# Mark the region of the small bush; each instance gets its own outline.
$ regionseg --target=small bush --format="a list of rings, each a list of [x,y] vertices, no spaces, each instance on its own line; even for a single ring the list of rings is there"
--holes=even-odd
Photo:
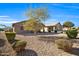
[[[15,32],[5,32],[7,38],[10,43],[12,43],[14,41],[16,34]]]
[[[78,33],[77,30],[78,29],[70,29],[66,31],[66,33],[68,37],[68,38],[72,38],[72,39],[76,38]]]
[[[4,31],[1,27],[0,30],[0,31]]]
[[[16,52],[18,52],[24,49],[25,49],[25,47],[27,43],[26,41],[22,41],[18,40],[20,41],[16,41],[13,46],[14,50],[16,50]]]
[[[72,42],[69,40],[63,39],[59,39],[54,42],[57,44],[57,45],[59,49],[63,49],[65,51],[71,51],[73,43],[72,45]]]

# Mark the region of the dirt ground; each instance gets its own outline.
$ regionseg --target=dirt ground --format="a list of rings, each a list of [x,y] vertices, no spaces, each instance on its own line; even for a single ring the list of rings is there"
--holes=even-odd
[[[16,35],[16,39],[23,40],[27,42],[26,49],[26,50],[19,53],[16,55],[30,56],[71,56],[75,55],[75,56],[79,55],[79,51],[78,53],[79,50],[78,46],[79,48],[79,44],[78,43],[74,43],[74,46],[72,46],[76,48],[73,48],[73,49],[72,53],[66,52],[65,52],[62,50],[57,48],[56,44],[54,43],[55,42],[53,41],[57,39],[53,37],[58,36],[56,37],[60,36],[58,37],[64,37],[62,36],[66,37],[66,35],[64,34],[56,34],[54,35],[46,35],[48,36],[45,35],[47,38],[43,38],[45,39],[43,40],[38,37],[43,36],[44,36],[44,35],[40,35],[34,36],[30,35],[32,36],[28,35]]]

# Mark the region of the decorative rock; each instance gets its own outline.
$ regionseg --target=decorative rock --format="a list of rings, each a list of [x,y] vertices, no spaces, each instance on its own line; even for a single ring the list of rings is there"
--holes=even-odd
[[[0,33],[0,55],[3,56],[11,56],[16,55],[15,51],[13,49],[7,39],[5,35],[5,32],[3,31],[1,32]]]

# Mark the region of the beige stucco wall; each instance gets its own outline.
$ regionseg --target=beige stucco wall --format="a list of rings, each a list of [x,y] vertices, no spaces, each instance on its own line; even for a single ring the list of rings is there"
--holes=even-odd
[[[46,32],[48,32],[48,27],[44,27],[44,30],[43,28],[39,31],[43,32],[43,30]]]
[[[19,24],[15,24],[13,27],[14,31],[17,32],[21,32],[22,31],[21,27],[23,26]]]
[[[52,30],[51,31],[51,32],[55,30],[57,30],[62,31],[63,29],[62,25],[58,23],[58,24],[55,25],[57,26],[51,26]],[[49,32],[49,28],[50,26],[46,26],[48,27],[44,27],[44,31],[47,32]],[[43,32],[43,29],[39,30],[42,32]]]

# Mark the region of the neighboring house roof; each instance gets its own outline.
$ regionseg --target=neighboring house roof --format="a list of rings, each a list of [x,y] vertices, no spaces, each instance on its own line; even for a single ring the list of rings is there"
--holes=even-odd
[[[59,22],[56,22],[52,23],[48,23],[44,25],[46,26],[56,26],[57,24],[61,24]]]

